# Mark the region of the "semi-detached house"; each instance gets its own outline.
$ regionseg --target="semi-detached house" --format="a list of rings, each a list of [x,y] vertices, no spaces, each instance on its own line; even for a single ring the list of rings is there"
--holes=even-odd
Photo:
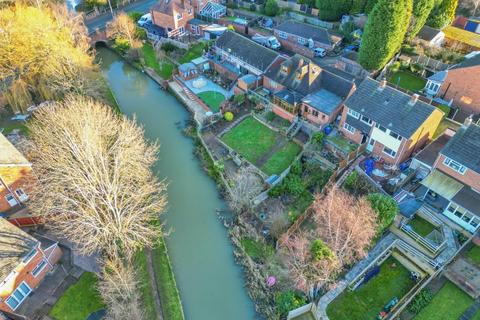
[[[377,81],[367,77],[358,88],[345,102],[339,127],[347,138],[358,144],[367,143],[367,151],[389,164],[396,166],[406,160],[416,151],[420,150],[432,137],[443,117],[443,112],[429,104],[419,100],[419,96],[415,94],[411,96],[388,86],[385,81]]]

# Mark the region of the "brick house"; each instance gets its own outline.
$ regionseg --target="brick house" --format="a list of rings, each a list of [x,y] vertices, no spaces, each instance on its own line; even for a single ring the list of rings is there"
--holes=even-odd
[[[444,71],[441,71],[429,77],[424,91],[430,96],[435,96],[452,103],[452,105],[459,108],[467,116],[471,114],[480,114],[480,53],[467,59],[461,63],[450,68]]]
[[[473,233],[477,230],[480,224],[480,127],[472,122],[470,116],[453,136],[449,138],[437,155],[431,172],[421,183],[424,187],[425,191],[423,197],[426,202],[432,207],[441,213],[463,229]]]
[[[194,19],[194,7],[191,0],[161,0],[150,9],[153,24],[164,29],[166,34],[169,38],[180,37],[186,33],[188,21]]]
[[[263,87],[272,92],[272,111],[283,118],[292,122],[298,115],[315,126],[320,127],[333,121],[338,116],[343,102],[355,89],[355,84],[351,79],[347,79],[331,71],[319,66],[309,59],[298,54],[288,59],[280,60],[273,64],[264,75],[263,82]]]
[[[420,100],[418,95],[411,96],[387,85],[385,80],[380,82],[367,77],[359,86],[357,90],[345,101],[339,128],[347,138],[358,144],[368,143],[367,150],[387,163],[396,166],[407,159],[413,153],[421,149],[432,137],[444,115],[442,111]]]
[[[29,187],[29,183],[32,177],[32,170],[31,165],[23,155],[0,133],[0,213],[7,214],[12,213],[23,206],[28,199]]]
[[[335,46],[341,42],[341,37],[337,36],[331,35],[327,29],[321,28],[306,24],[288,20],[277,26],[273,30],[275,35],[280,42],[283,48],[311,58],[314,56],[313,49],[316,48],[323,48],[327,50],[333,50]]]
[[[0,310],[7,312],[14,312],[40,284],[48,272],[52,270],[61,257],[62,252],[57,243],[46,239],[41,242],[4,219],[0,218],[0,261]]]
[[[236,80],[239,76],[247,74],[252,74],[256,76],[260,76],[264,74],[267,69],[276,61],[282,58],[278,53],[259,44],[241,35],[231,31],[226,31],[217,39],[213,48],[215,53],[211,61],[214,69],[219,73],[232,80]]]

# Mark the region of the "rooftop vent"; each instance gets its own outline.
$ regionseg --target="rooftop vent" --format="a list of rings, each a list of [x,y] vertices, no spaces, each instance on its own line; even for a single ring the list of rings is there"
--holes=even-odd
[[[378,90],[380,91],[384,91],[382,90],[386,87],[387,83],[386,79],[384,79],[380,81],[379,84]]]
[[[419,97],[419,95],[417,94],[413,94],[411,97],[410,102],[409,100],[409,105],[413,106],[418,101]]]

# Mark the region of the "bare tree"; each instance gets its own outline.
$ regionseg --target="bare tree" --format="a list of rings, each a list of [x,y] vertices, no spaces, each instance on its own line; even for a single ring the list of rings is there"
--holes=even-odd
[[[48,226],[55,232],[78,245],[80,251],[86,255],[99,251],[105,256],[120,256],[128,261],[135,251],[146,246],[151,246],[162,234],[162,229],[158,219],[166,204],[166,184],[156,178],[151,169],[157,158],[158,147],[145,141],[142,129],[133,121],[117,115],[108,107],[89,98],[69,95],[64,102],[37,111],[29,127],[32,145],[30,156],[38,178],[30,204],[31,210],[44,217]]]
[[[368,201],[364,197],[358,198],[354,197],[339,189],[334,189],[326,196],[316,195],[314,202],[311,208],[314,212],[314,219],[316,223],[316,234],[320,238],[334,251],[341,265],[349,264],[356,260],[365,256],[367,252],[367,248],[376,233],[376,215]]]
[[[111,23],[107,24],[107,36],[110,38],[122,38],[127,40],[133,49],[140,48],[141,44],[136,35],[136,26],[134,22],[124,11],[115,16]]]
[[[334,275],[338,272],[340,268],[339,261],[334,257],[327,259],[317,260],[312,256],[311,249],[313,234],[304,234],[290,236],[285,235],[281,242],[281,253],[284,263],[287,268],[296,288],[302,291],[308,296],[312,297],[317,288],[322,287],[328,284],[334,279]]]
[[[136,279],[136,274],[131,265],[125,264],[119,260],[107,260],[104,265],[103,271],[98,283],[98,290],[104,301],[107,307],[107,311],[106,320],[128,320],[135,319],[142,320],[144,316],[140,302],[138,286]]]
[[[276,201],[269,209],[268,214],[268,218],[267,222],[270,230],[270,234],[276,239],[277,239],[287,230],[290,223],[286,214],[284,206],[282,205],[280,201]]]
[[[254,170],[249,167],[242,167],[234,176],[231,181],[232,186],[230,189],[229,198],[229,202],[232,209],[236,212],[241,213],[250,209],[251,207],[253,198],[259,194],[262,190],[261,180]]]

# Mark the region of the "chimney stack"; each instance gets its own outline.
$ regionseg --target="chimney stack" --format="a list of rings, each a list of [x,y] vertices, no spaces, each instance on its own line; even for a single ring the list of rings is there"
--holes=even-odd
[[[419,97],[419,95],[415,93],[415,94],[412,95],[410,101],[409,100],[409,105],[413,106],[418,101]]]
[[[384,91],[383,90],[386,86],[387,85],[387,81],[386,79],[382,79],[379,84],[378,90],[380,91]]]
[[[464,122],[463,126],[466,127],[470,126],[473,122],[473,114],[472,114],[466,118]]]

